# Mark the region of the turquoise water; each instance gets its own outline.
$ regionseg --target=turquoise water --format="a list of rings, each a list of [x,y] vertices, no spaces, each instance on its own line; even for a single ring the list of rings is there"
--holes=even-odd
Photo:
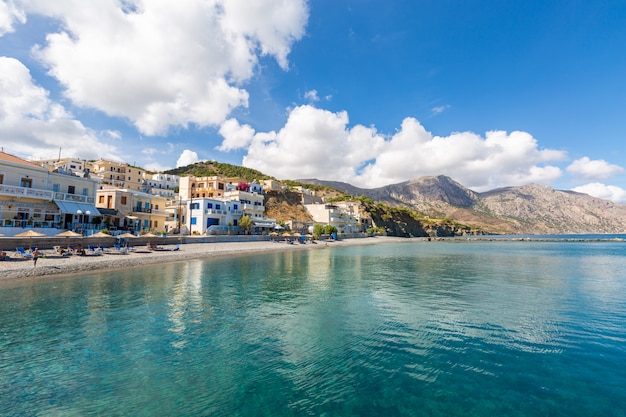
[[[300,251],[162,265],[148,268],[0,287],[0,416],[304,416],[626,416],[626,242],[416,242]]]

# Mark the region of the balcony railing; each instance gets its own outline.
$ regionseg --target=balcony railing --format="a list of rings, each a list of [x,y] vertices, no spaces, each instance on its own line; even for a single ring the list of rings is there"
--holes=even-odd
[[[152,213],[153,210],[150,208],[145,208],[135,207],[131,210],[135,213]]]
[[[95,197],[86,196],[82,195],[70,194],[58,192],[54,194],[54,200],[60,201],[64,201],[80,203],[95,204]]]
[[[220,215],[225,215],[228,213],[224,210],[208,209],[205,209],[205,214]]]
[[[25,187],[20,187],[5,185],[0,185],[0,195],[4,195],[18,197],[25,197],[37,199],[41,199],[49,201],[53,199],[53,193],[52,191],[36,189]]]

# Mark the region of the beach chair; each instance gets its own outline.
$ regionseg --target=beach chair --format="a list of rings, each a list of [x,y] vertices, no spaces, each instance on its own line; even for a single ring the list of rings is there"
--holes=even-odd
[[[63,256],[70,256],[71,254],[70,252],[64,249],[59,246],[54,246],[53,248],[56,254]]]
[[[95,255],[102,255],[103,251],[99,248],[94,247],[94,245],[88,245],[88,250],[90,254]]]
[[[181,245],[180,244],[176,244],[174,248],[171,249],[171,251],[177,251],[179,250]]]
[[[16,247],[16,252],[23,258],[28,258],[32,259],[33,257],[34,256],[30,253],[26,252],[24,248],[22,247]]]
[[[118,244],[115,244],[114,246],[115,252],[113,253],[126,254],[128,253],[128,249],[127,247],[123,247]]]

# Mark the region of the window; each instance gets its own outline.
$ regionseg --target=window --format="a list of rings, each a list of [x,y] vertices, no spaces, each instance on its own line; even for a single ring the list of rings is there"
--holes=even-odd
[[[121,203],[122,205],[126,205],[127,203],[127,198],[126,196],[122,196],[121,199]]]
[[[89,192],[88,188],[83,188],[82,193],[83,196],[88,196]]]
[[[238,204],[234,204],[233,207],[234,210],[237,210],[238,208]]]
[[[213,208],[213,204],[211,203],[207,203],[207,207],[208,209],[212,209]]]
[[[32,179],[28,178],[22,178],[20,182],[20,186],[26,188],[32,188]]]
[[[100,195],[99,198],[99,204],[104,204],[105,198],[103,195]]]
[[[60,184],[53,184],[53,192],[60,192]]]
[[[196,217],[192,217],[191,220],[191,225],[196,225]]]
[[[75,186],[71,185],[68,185],[68,189],[67,193],[70,194],[75,194]]]
[[[216,209],[219,210],[221,209],[221,205],[220,204],[216,204]]]
[[[4,175],[2,174],[0,174],[0,184],[3,184]]]
[[[196,209],[200,209],[200,203],[191,203],[190,206],[190,210]]]

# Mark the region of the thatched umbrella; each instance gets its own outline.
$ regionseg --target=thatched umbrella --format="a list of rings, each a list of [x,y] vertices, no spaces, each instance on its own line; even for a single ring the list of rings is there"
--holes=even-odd
[[[129,233],[128,232],[115,236],[119,239],[120,238],[128,239],[130,238],[133,239],[138,237],[131,233]],[[126,242],[126,246],[128,246],[127,240]]]
[[[29,237],[29,247],[32,247],[32,238],[35,237],[41,237],[46,236],[45,234],[29,229],[30,230],[15,235],[15,237]]]
[[[68,230],[63,232],[62,232],[55,235],[56,236],[63,237],[67,237],[67,243],[66,247],[69,248],[70,244],[70,241],[71,237],[78,237],[83,235],[70,230]]]
[[[113,238],[115,237],[111,235],[103,232],[102,231],[98,231],[100,232],[95,233],[88,237],[93,238],[98,238],[98,246],[101,246],[101,238],[107,237],[108,238]]]
[[[140,236],[148,238],[148,247],[151,247],[151,239],[152,237],[156,237],[158,236],[154,234],[149,232],[144,234]]]

